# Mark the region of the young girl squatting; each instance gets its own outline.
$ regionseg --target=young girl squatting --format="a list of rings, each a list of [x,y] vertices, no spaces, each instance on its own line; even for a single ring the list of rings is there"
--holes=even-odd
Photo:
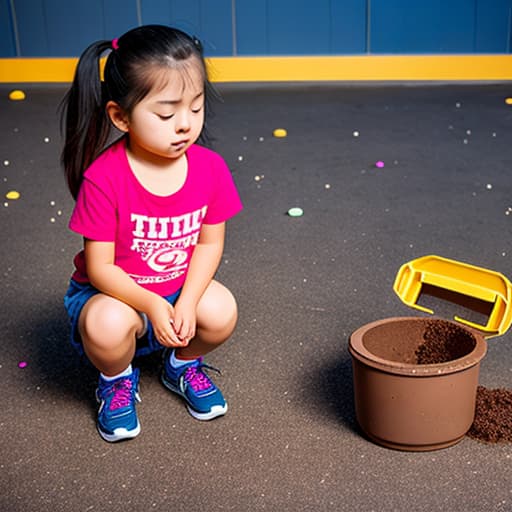
[[[226,413],[227,404],[221,392],[207,374],[202,357],[230,338],[237,322],[237,306],[231,291],[214,279],[223,251],[226,221],[241,211],[242,205],[227,165],[219,155],[195,143],[204,135],[204,124],[212,94],[200,43],[181,31],[163,26],[152,25],[133,29],[115,41],[99,41],[89,46],[80,57],[73,83],[64,101],[63,121],[65,136],[62,160],[69,189],[76,201],[69,225],[71,230],[83,236],[84,246],[74,259],[75,267],[64,301],[71,323],[73,345],[100,371],[96,394],[99,404],[97,427],[103,439],[112,442],[135,437],[141,432],[137,412],[139,370],[132,367],[133,357],[164,349],[161,380],[166,387],[183,398],[191,415],[200,420],[209,420]],[[113,127],[123,135],[109,146]],[[102,81],[99,60],[108,51]]]

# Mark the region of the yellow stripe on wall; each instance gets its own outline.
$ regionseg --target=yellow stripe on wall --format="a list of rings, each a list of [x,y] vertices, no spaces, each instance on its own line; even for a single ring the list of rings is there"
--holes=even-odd
[[[0,83],[12,82],[12,83],[35,82],[71,82],[77,62],[77,58],[62,58],[58,59],[50,58],[11,58],[9,59],[0,59]]]
[[[207,59],[212,81],[217,82],[356,81],[503,81],[512,80],[512,55],[430,55],[384,56],[366,55],[364,56],[308,56],[286,57],[216,57]],[[11,58],[0,60],[0,83],[71,82],[77,58]]]
[[[426,56],[339,56],[317,57],[257,57],[219,58],[211,59],[210,73],[213,81],[226,82],[237,81],[322,81],[425,80],[498,80],[512,80],[512,55],[472,55]]]

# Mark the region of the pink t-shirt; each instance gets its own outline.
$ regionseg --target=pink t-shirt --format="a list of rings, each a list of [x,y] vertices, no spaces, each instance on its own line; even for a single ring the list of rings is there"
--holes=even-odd
[[[169,196],[157,196],[145,189],[136,178],[128,163],[125,140],[121,139],[101,154],[86,171],[69,225],[70,229],[91,240],[115,242],[115,263],[127,272],[136,283],[163,296],[172,294],[183,286],[192,253],[196,245],[202,224],[217,224],[225,221],[239,212],[243,208],[230,172],[224,160],[217,153],[197,145],[191,146],[187,152],[188,170],[186,180],[181,189]],[[84,254],[82,250],[76,255],[73,279],[83,283],[88,282]]]

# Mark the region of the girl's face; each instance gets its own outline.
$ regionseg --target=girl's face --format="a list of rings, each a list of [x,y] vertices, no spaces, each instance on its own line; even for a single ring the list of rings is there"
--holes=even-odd
[[[136,105],[130,115],[124,117],[125,127],[129,137],[129,147],[133,153],[150,160],[161,159],[178,159],[197,140],[202,130],[204,122],[204,106],[205,98],[203,77],[194,62],[189,62],[182,68],[178,70],[174,69],[162,71],[152,90]]]

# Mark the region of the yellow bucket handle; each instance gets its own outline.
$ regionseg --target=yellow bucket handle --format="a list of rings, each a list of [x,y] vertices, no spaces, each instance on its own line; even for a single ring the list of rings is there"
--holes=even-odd
[[[485,325],[469,321],[458,316],[454,316],[455,320],[483,332],[486,337],[491,337],[504,334],[512,324],[512,283],[501,273],[435,255],[427,255],[408,262],[401,266],[396,276],[393,289],[404,303],[412,307],[431,314],[432,310],[417,304],[423,285],[427,284],[491,303],[492,310]]]

